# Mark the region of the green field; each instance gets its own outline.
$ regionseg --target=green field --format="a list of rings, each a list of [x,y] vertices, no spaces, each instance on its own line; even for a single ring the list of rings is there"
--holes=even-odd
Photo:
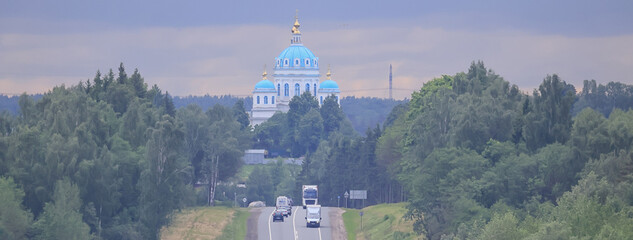
[[[412,221],[403,219],[403,216],[406,212],[406,203],[399,203],[395,204],[383,204],[367,207],[361,210],[355,209],[345,209],[346,211],[343,215],[343,219],[348,239],[368,239],[390,239],[403,240],[424,239],[424,236],[419,236],[413,232]],[[362,224],[361,229],[361,222],[360,211],[363,211]]]

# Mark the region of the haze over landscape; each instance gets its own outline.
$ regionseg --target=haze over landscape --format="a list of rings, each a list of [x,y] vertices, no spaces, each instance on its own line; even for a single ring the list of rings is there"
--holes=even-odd
[[[633,26],[633,1],[443,1],[439,3],[420,1],[183,1],[0,1],[0,239],[163,239],[380,239],[423,240],[590,239],[629,240],[633,234],[633,81]],[[394,65],[394,99],[388,89],[389,66]]]
[[[72,85],[92,78],[97,70],[105,72],[123,62],[129,71],[138,68],[149,85],[156,84],[174,96],[201,95],[250,95],[254,84],[259,81],[263,65],[267,63],[269,73],[275,57],[289,44],[291,25],[297,8],[302,27],[304,44],[319,56],[323,76],[329,63],[332,67],[333,77],[340,85],[343,96],[388,97],[387,82],[389,63],[394,66],[394,99],[404,99],[432,78],[463,71],[472,61],[481,60],[491,69],[524,91],[530,91],[538,86],[547,74],[557,74],[564,80],[580,89],[584,79],[596,79],[600,84],[614,81],[631,84],[633,80],[626,77],[633,66],[633,17],[630,13],[633,3],[629,1],[538,1],[521,2],[489,1],[484,2],[456,1],[438,3],[425,1],[385,1],[370,3],[355,1],[320,1],[316,2],[274,1],[190,1],[178,4],[167,1],[138,2],[118,1],[1,1],[0,11],[0,94],[43,93],[60,84]]]

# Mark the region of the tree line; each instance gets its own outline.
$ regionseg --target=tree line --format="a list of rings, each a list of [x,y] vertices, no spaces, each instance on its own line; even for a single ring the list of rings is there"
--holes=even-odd
[[[406,101],[393,108],[382,124],[367,128],[364,135],[359,135],[333,96],[326,98],[321,106],[309,93],[293,97],[288,113],[277,113],[267,121],[253,128],[249,123],[244,102],[239,100],[231,107],[216,105],[205,110],[195,104],[177,109],[170,95],[154,85],[149,89],[137,69],[130,77],[121,63],[116,74],[111,70],[103,75],[98,71],[94,78],[70,87],[58,86],[37,100],[23,93],[19,100],[19,115],[0,114],[0,236],[5,239],[158,239],[160,227],[168,223],[172,213],[186,206],[211,205],[227,199],[227,181],[239,171],[243,150],[250,147],[268,149],[268,156],[304,157],[301,169],[290,168],[278,162],[255,168],[248,178],[245,195],[250,199],[271,202],[276,195],[288,195],[300,200],[301,184],[319,184],[320,203],[334,207],[345,190],[368,189],[367,204],[409,201],[407,218],[414,220],[414,230],[430,239],[625,239],[632,234],[633,172],[633,137],[632,86],[619,83],[598,84],[587,80],[580,92],[556,75],[548,75],[534,92],[527,95],[479,62],[473,62],[467,71],[440,77],[426,83]]]
[[[631,86],[619,83],[596,85],[595,81],[586,81],[581,92],[555,74],[546,76],[538,88],[527,95],[478,61],[471,64],[468,71],[436,78],[424,84],[420,90],[413,93],[410,102],[394,107],[383,126],[368,130],[365,138],[335,133],[324,139],[306,157],[298,182],[320,184],[320,202],[336,206],[338,196],[351,189],[368,189],[368,204],[402,201],[409,202],[406,217],[414,221],[414,230],[430,239],[629,239],[633,234],[633,153],[633,119]]]
[[[204,112],[194,105],[177,110],[169,94],[154,86],[148,88],[138,70],[128,76],[122,63],[116,75],[111,69],[105,76],[98,71],[94,78],[70,87],[59,86],[46,93],[38,101],[25,94],[19,97],[20,112],[16,117],[6,113],[0,117],[0,239],[159,239],[159,229],[168,222],[172,213],[186,206],[213,204],[216,183],[234,175],[240,166],[243,150],[249,147],[251,137],[242,101],[229,108],[217,105]],[[194,185],[207,186],[202,190],[195,190]]]

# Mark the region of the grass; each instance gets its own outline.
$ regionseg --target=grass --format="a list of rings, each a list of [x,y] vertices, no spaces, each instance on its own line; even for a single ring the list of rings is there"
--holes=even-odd
[[[229,225],[236,210],[232,208],[222,207],[196,207],[194,208],[188,208],[174,214],[171,224],[161,229],[161,239],[164,240],[189,239],[215,239],[223,233],[222,229]]]
[[[242,165],[242,166],[237,173],[235,177],[236,178],[238,182],[246,182],[246,181],[257,165]]]
[[[406,212],[406,203],[398,203],[396,204],[383,204],[367,207],[362,210],[364,214],[362,218],[362,230],[361,227],[361,218],[359,214],[361,210],[353,209],[347,209],[343,216],[344,224],[348,235],[348,239],[386,239],[411,240],[424,239],[424,236],[418,236],[413,230],[412,221],[401,218]]]
[[[356,239],[356,235],[357,229],[358,228],[360,227],[360,223],[359,210],[353,209],[346,209],[342,216],[343,216],[344,225],[347,233],[347,239]]]
[[[245,239],[247,231],[247,223],[250,213],[247,208],[240,208],[235,211],[232,220],[230,224],[224,228],[221,236],[216,239],[223,240],[241,240]]]

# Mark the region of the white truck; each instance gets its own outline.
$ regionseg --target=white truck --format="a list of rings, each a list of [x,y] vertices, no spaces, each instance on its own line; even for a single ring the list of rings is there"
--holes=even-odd
[[[319,205],[310,205],[306,206],[306,218],[305,216],[306,222],[306,227],[320,227],[321,219],[321,206]]]
[[[318,186],[316,185],[303,185],[302,192],[302,204],[304,209],[306,209],[306,206],[313,205],[318,205]]]

